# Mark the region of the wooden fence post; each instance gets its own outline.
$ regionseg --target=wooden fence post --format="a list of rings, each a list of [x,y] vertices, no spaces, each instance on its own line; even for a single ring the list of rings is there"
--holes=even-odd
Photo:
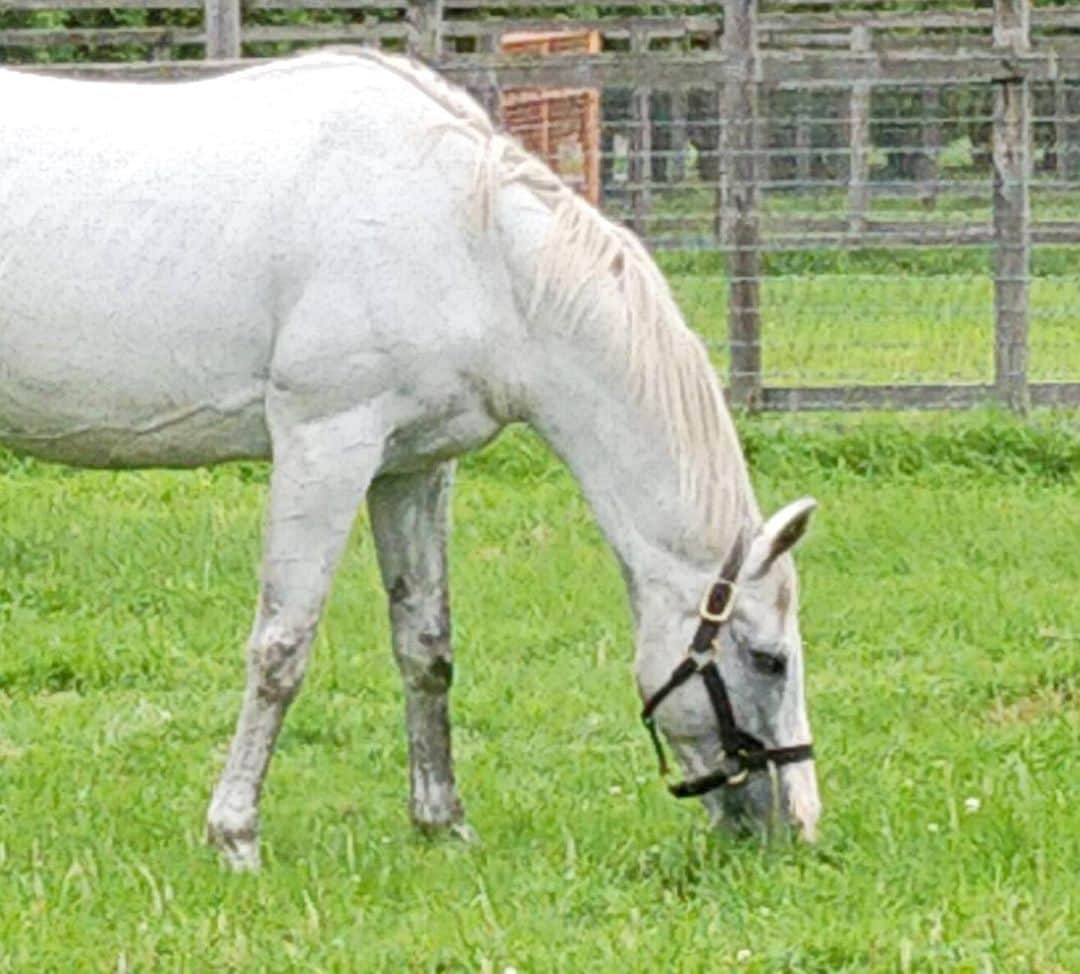
[[[205,57],[209,60],[234,59],[241,57],[241,0],[204,0]]]
[[[761,407],[762,390],[761,326],[759,301],[761,264],[758,206],[757,83],[758,44],[757,31],[757,0],[725,0],[723,50],[725,58],[724,113],[724,165],[727,175],[724,205],[729,247],[729,339],[731,356],[729,394],[733,405],[753,410]]]
[[[810,183],[812,170],[812,126],[813,100],[810,94],[804,91],[797,94],[796,101],[796,115],[794,140],[795,148],[795,166],[796,180],[800,188]]]
[[[631,224],[635,232],[644,239],[647,235],[651,205],[652,157],[653,156],[651,102],[651,90],[646,87],[634,87],[631,97],[631,118],[629,172],[631,211]],[[631,35],[631,52],[642,54],[648,51],[648,36],[635,28]]]
[[[496,125],[502,125],[502,100],[496,72],[492,69],[486,84],[480,89],[480,100]],[[500,52],[501,44],[501,36],[496,34],[487,34],[479,39],[479,51],[485,55],[493,58]]]
[[[410,0],[407,15],[410,28],[407,43],[408,54],[435,63],[441,58],[442,44],[443,0]]]
[[[919,174],[919,198],[926,207],[933,208],[936,204],[939,191],[941,136],[940,111],[941,105],[941,89],[936,86],[930,86],[923,89],[921,96],[923,118],[922,133],[923,153],[919,158],[918,170]]]
[[[862,233],[865,229],[870,206],[870,190],[869,183],[871,140],[870,125],[871,103],[871,86],[867,81],[857,80],[852,85],[849,107],[850,166],[848,204],[849,214],[849,231],[854,234]],[[869,53],[871,49],[870,30],[863,25],[851,29],[850,50],[857,54]]]
[[[725,155],[725,132],[727,127],[725,117],[726,91],[726,78],[707,91],[705,98],[705,117],[716,122],[711,128],[706,121],[703,144],[707,149],[702,149],[699,162],[702,178],[709,181],[713,188],[713,237],[720,248],[727,246],[728,230],[725,224],[726,216],[725,206],[728,176],[727,168],[728,161]],[[709,50],[724,52],[724,34],[720,31],[721,23],[718,19],[716,31],[710,39]],[[727,23],[726,15],[723,24]]]
[[[1029,82],[1021,77],[1000,82],[995,85],[993,136],[993,200],[995,243],[995,389],[999,400],[1013,410],[1025,412],[1029,405],[1027,368],[1029,333],[1030,229],[1031,95]],[[1030,0],[994,0],[994,42],[996,47],[1016,54],[1028,52],[1030,45]]]
[[[677,185],[683,183],[686,178],[686,156],[688,144],[688,90],[684,87],[680,86],[671,93],[670,146],[670,154],[668,166],[668,175],[670,183]]]
[[[1057,178],[1063,183],[1069,179],[1071,150],[1070,141],[1071,130],[1069,115],[1069,89],[1065,80],[1057,80],[1054,85],[1055,158]]]

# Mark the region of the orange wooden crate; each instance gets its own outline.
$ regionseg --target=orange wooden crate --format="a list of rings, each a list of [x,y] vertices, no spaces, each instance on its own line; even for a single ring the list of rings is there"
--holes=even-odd
[[[600,198],[600,95],[597,89],[557,89],[511,88],[501,92],[502,123],[527,149],[541,157],[570,185],[597,206]],[[553,31],[506,34],[502,40],[503,52],[533,56],[556,56],[567,54],[600,52],[600,34],[596,31]]]

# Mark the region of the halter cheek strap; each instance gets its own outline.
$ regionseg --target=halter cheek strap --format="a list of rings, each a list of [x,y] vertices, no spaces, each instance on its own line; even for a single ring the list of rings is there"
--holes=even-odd
[[[669,767],[654,718],[656,707],[676,689],[697,675],[702,677],[718,725],[727,768],[721,768],[702,776],[669,786],[670,793],[677,798],[701,796],[721,787],[737,787],[745,783],[751,772],[765,769],[769,764],[782,765],[809,760],[813,757],[812,743],[781,748],[766,748],[762,741],[738,728],[727,690],[716,662],[719,634],[733,612],[736,588],[733,582],[722,578],[707,591],[699,611],[700,621],[687,654],[664,683],[645,704],[641,716],[655,748],[662,776],[667,776]]]

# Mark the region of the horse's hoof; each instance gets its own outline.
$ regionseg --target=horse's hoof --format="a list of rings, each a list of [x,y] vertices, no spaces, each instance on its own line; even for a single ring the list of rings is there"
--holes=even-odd
[[[207,842],[217,850],[227,865],[235,872],[253,872],[258,870],[261,864],[257,829],[254,824],[238,826],[210,817],[207,823]]]
[[[449,837],[468,845],[476,845],[480,844],[480,837],[474,828],[463,821],[451,825],[447,828],[446,833]]]
[[[429,838],[436,839],[447,838],[467,844],[475,844],[479,842],[479,837],[475,830],[458,813],[451,817],[433,820],[414,817],[413,821],[415,826],[420,833]]]

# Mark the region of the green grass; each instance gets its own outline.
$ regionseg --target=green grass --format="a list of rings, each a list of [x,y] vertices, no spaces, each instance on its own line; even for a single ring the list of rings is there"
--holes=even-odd
[[[264,802],[265,871],[254,878],[228,875],[201,842],[203,811],[239,701],[266,473],[255,465],[189,473],[80,473],[0,456],[0,971],[571,971],[1074,971],[1080,968],[1080,809],[1076,788],[1080,734],[1080,566],[1076,530],[1080,493],[1080,416],[1059,413],[1023,424],[998,415],[768,419],[743,424],[760,496],[768,508],[809,491],[823,507],[800,556],[811,707],[825,810],[821,845],[762,847],[709,834],[699,808],[669,800],[656,780],[651,750],[637,723],[628,620],[618,574],[569,476],[531,436],[515,432],[464,465],[456,495],[453,564],[459,678],[454,699],[460,785],[483,844],[473,848],[420,840],[408,828],[401,707],[370,539],[360,527],[343,564],[307,683],[283,731]]]

